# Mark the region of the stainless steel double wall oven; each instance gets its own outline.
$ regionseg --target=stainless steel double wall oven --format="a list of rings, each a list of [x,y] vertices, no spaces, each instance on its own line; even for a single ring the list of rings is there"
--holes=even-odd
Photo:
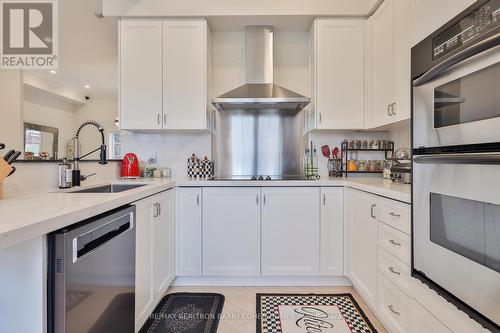
[[[500,0],[480,0],[418,44],[412,50],[413,104],[413,206],[412,275],[425,283],[491,331],[498,332],[500,321],[500,48]]]

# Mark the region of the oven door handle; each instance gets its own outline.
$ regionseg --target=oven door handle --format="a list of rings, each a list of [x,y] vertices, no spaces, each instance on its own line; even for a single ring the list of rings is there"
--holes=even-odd
[[[414,162],[418,164],[477,164],[496,165],[500,165],[500,152],[498,153],[474,153],[452,154],[439,154],[418,156],[414,157]]]
[[[427,83],[446,70],[452,66],[458,63],[482,52],[492,48],[500,44],[500,33],[498,33],[486,39],[485,39],[478,43],[474,44],[455,54],[451,56],[447,59],[433,67],[426,72],[421,76],[413,81],[413,87],[417,87]]]

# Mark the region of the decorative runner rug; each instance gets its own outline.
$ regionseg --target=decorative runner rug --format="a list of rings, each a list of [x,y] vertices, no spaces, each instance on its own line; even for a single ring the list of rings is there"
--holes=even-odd
[[[224,296],[220,294],[210,293],[173,293],[165,296],[153,312],[148,320],[141,329],[139,333],[216,333],[224,302]]]
[[[307,333],[311,332],[320,333],[375,333],[377,332],[351,294],[347,293],[345,294],[257,294],[257,333]]]

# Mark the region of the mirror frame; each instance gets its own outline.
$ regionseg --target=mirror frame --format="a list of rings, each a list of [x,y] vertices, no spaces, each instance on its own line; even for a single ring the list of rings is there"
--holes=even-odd
[[[53,146],[53,155],[47,160],[57,160],[58,158],[58,135],[59,131],[58,128],[42,125],[35,124],[27,122],[23,122],[23,150],[24,154],[26,153],[25,148],[26,150],[26,130],[36,130],[36,131],[52,133],[54,137]],[[32,161],[39,161],[43,159],[37,158]],[[25,155],[23,155],[23,160],[25,157]]]

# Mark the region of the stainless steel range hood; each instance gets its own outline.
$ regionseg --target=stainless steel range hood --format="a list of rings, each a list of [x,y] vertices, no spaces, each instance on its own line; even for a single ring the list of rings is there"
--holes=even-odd
[[[239,87],[213,99],[212,104],[219,110],[288,110],[299,111],[309,104],[310,98],[306,97],[274,84],[273,79],[274,66],[273,65],[273,44],[274,34],[272,26],[248,26],[246,29],[246,70],[247,84]]]

